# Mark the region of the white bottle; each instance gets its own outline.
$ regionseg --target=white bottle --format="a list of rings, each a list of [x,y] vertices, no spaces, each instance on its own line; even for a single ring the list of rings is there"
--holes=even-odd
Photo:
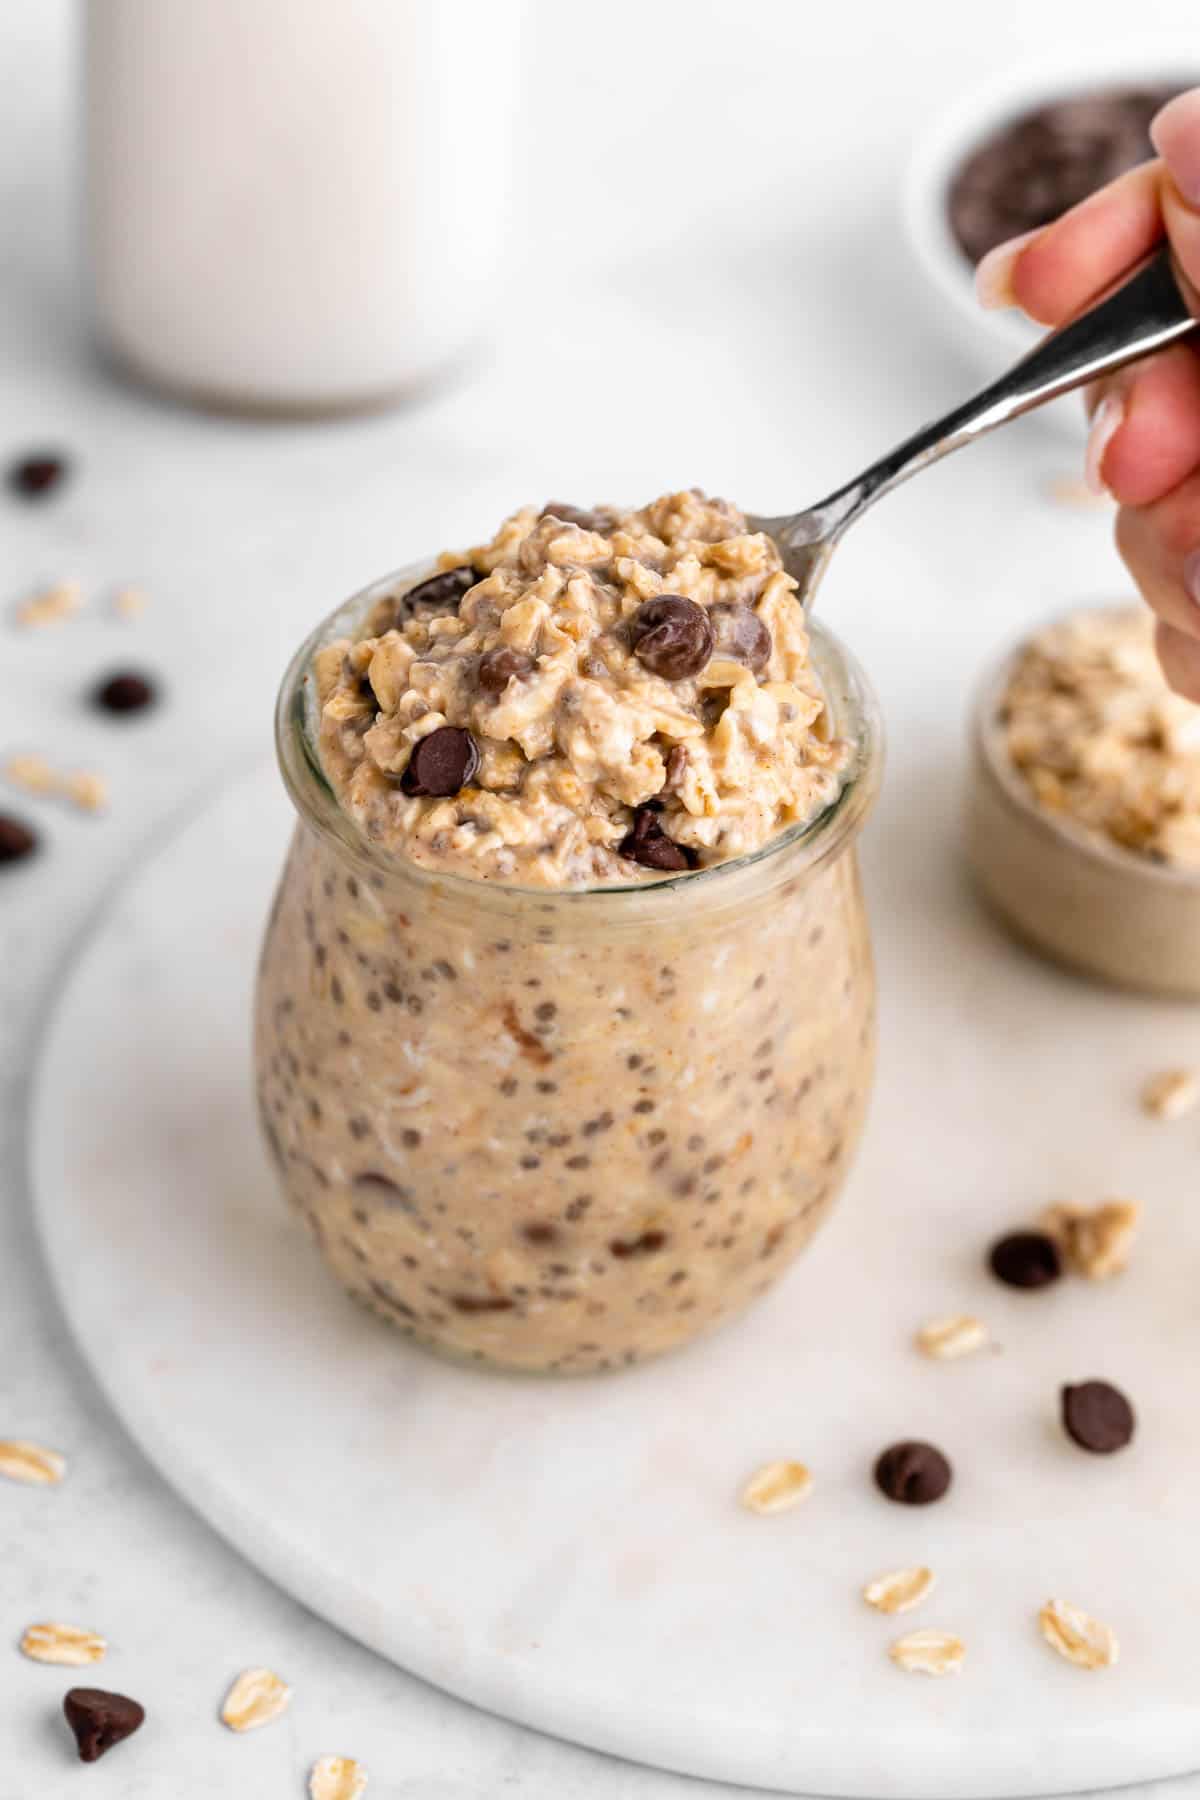
[[[86,145],[91,278],[97,328],[110,351],[144,378],[200,401],[248,410],[320,411],[366,406],[397,398],[454,362],[487,328],[506,240],[516,107],[521,0],[87,0]]]

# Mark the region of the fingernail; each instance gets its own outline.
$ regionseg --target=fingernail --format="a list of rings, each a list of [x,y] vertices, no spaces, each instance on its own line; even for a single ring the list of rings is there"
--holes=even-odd
[[[1090,492],[1100,496],[1108,493],[1103,474],[1103,462],[1109,443],[1122,424],[1125,414],[1124,400],[1119,393],[1110,392],[1102,399],[1093,416],[1089,433],[1085,461],[1085,479]]]
[[[1200,206],[1200,87],[1177,96],[1160,110],[1151,124],[1150,135],[1155,148],[1164,160],[1179,191],[1190,205]]]
[[[1186,557],[1183,568],[1183,578],[1185,587],[1192,601],[1200,607],[1200,550],[1195,550]]]
[[[978,302],[986,309],[998,309],[1016,306],[1017,302],[1012,283],[1012,278],[1016,262],[1024,249],[1040,232],[1040,228],[1019,235],[993,248],[982,257],[975,270],[975,289]]]

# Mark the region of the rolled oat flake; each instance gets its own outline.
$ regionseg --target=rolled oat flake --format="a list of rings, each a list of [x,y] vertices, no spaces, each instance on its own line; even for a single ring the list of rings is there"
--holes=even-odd
[[[1083,1449],[1095,1454],[1109,1454],[1127,1446],[1134,1436],[1136,1420],[1133,1406],[1121,1391],[1103,1380],[1093,1379],[1074,1385],[1064,1385],[1061,1391],[1061,1415],[1064,1428],[1070,1438]]]

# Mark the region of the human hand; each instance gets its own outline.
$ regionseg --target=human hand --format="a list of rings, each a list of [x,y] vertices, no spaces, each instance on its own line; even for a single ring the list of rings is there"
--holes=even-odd
[[[1200,702],[1200,355],[1188,345],[1178,345],[1097,383],[1086,395],[1091,422],[1086,465],[1089,484],[1117,499],[1116,541],[1124,562],[1157,618],[1156,640],[1160,663],[1173,689]],[[984,306],[1018,306],[1042,325],[1057,326],[1070,319],[1167,236],[1200,313],[1200,88],[1172,99],[1156,116],[1150,133],[1159,156],[1104,187],[1050,225],[991,251],[980,263],[975,280]]]

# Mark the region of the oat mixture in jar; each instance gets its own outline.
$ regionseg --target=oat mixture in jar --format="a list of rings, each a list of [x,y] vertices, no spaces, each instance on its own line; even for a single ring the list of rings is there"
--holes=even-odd
[[[517,515],[488,547],[422,581],[381,583],[326,626],[298,655],[280,701],[280,759],[301,817],[264,946],[256,1018],[263,1123],[287,1191],[343,1285],[411,1337],[456,1356],[510,1368],[578,1372],[616,1367],[674,1347],[740,1309],[779,1275],[831,1206],[856,1142],[873,1065],[873,971],[852,843],[877,786],[880,748],[872,701],[855,668],[826,633],[809,635],[773,545],[745,532],[734,509],[684,494],[627,515]]]

